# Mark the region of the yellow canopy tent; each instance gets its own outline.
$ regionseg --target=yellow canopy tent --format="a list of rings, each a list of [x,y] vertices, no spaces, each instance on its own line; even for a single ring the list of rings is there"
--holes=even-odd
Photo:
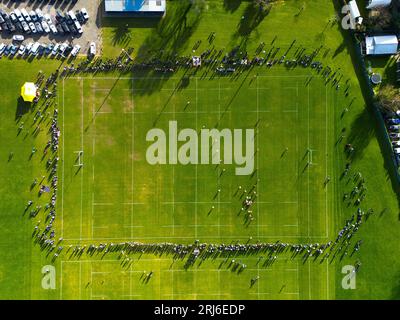
[[[36,98],[37,92],[37,88],[35,84],[31,82],[27,82],[22,86],[21,91],[21,95],[24,101],[27,102],[34,102],[32,101]]]

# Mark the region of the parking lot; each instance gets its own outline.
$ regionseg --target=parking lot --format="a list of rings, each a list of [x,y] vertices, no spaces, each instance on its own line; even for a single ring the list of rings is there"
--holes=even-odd
[[[51,42],[56,43],[63,43],[67,41],[75,45],[77,44],[81,46],[81,54],[86,54],[91,42],[95,42],[97,47],[101,49],[101,35],[99,27],[98,14],[100,0],[14,0],[0,0],[0,8],[9,14],[16,9],[22,10],[24,7],[28,13],[32,10],[40,9],[44,15],[49,14],[53,22],[56,23],[56,14],[57,10],[66,13],[71,10],[74,11],[84,8],[88,11],[89,20],[82,25],[82,34],[65,33],[61,35],[49,33],[32,33],[28,34],[24,32],[16,30],[11,33],[7,30],[0,31],[0,43],[8,44],[12,42],[13,35],[23,35],[25,38],[24,44],[31,42],[39,42],[45,45]]]

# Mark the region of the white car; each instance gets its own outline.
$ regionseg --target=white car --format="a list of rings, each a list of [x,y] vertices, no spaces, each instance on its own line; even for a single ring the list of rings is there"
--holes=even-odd
[[[74,22],[74,23],[77,30],[79,34],[82,34],[83,32],[81,24],[77,21]]]
[[[394,148],[394,152],[397,154],[400,154],[400,148]]]
[[[82,8],[80,11],[84,19],[87,20],[89,19],[89,15],[86,9],[87,8]]]
[[[58,31],[54,24],[50,24],[49,27],[53,35],[54,33],[54,35],[58,34]]]
[[[52,56],[58,55],[57,54],[60,47],[60,44],[58,43],[56,43],[52,50],[51,55]]]
[[[41,23],[43,29],[46,34],[47,32],[47,34],[51,32],[49,31],[51,31],[49,26],[47,22],[46,22],[44,19]]]
[[[25,53],[26,47],[24,45],[20,45],[18,52],[18,55],[23,55]]]
[[[60,55],[63,55],[64,52],[68,46],[68,43],[64,43],[60,45],[59,49]]]
[[[31,22],[31,18],[29,14],[28,13],[24,7],[22,10],[21,8],[21,13],[24,18],[26,22]]]
[[[21,11],[19,9],[15,9],[14,12],[17,17],[19,21],[20,22],[24,21],[24,17],[22,15]]]
[[[37,55],[40,45],[40,43],[39,42],[35,42],[32,47],[30,51],[31,54],[33,55]]]
[[[29,54],[34,44],[35,43],[31,42],[26,46],[25,52],[28,54]]]
[[[43,18],[49,25],[52,24],[53,24],[51,17],[49,14],[45,14]]]
[[[44,16],[43,13],[40,8],[37,8],[35,11],[36,14],[40,22],[42,20]]]
[[[390,127],[389,125],[389,130],[395,131],[399,131],[400,129],[400,125],[391,125]]]
[[[77,22],[77,18],[75,14],[71,9],[70,11],[68,11],[67,15],[68,13],[68,15],[71,19],[72,20],[75,22],[76,20]]]
[[[73,48],[72,52],[71,50],[71,55],[74,57],[78,54],[81,48],[81,46],[79,45],[75,45]]]
[[[25,39],[23,35],[15,35],[12,37],[13,41],[24,41]]]
[[[90,44],[89,51],[89,55],[94,56],[96,55],[96,44],[95,42],[91,42]]]
[[[35,26],[34,22],[29,22],[29,26],[33,34],[36,34],[37,32],[37,30]]]
[[[0,55],[3,53],[6,47],[4,43],[1,43],[0,46]]]

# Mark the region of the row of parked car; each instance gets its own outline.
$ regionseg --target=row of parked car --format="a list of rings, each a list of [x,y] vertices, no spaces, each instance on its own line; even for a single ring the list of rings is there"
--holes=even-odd
[[[390,115],[385,115],[385,119],[389,135],[393,148],[394,153],[397,161],[400,165],[400,110]]]
[[[75,12],[71,10],[66,13],[64,13],[59,10],[56,11],[55,22],[49,14],[43,14],[42,10],[38,8],[29,12],[24,8],[20,9],[16,9],[9,14],[2,9],[0,9],[0,31],[8,31],[9,33],[22,32],[29,34],[51,34],[55,35],[60,34],[62,35],[71,33],[77,35],[83,34],[82,24],[86,23],[89,19],[89,15],[85,7]]]
[[[58,57],[66,58],[69,56],[76,57],[81,50],[81,46],[77,44],[78,45],[72,46],[70,43],[66,42],[60,44],[56,43],[43,44],[38,42],[31,42],[26,45],[22,44],[18,46],[14,44],[5,45],[4,43],[0,43],[0,57],[5,56],[12,58],[16,56],[24,57],[25,58],[30,56],[35,57],[43,56]]]

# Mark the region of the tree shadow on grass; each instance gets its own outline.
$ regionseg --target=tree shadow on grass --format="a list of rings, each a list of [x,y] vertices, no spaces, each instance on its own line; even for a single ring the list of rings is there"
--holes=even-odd
[[[269,13],[271,9],[271,5],[266,8],[264,8],[251,2],[250,2],[246,8],[243,15],[243,19],[241,19],[238,26],[237,35],[244,37],[248,37],[253,31],[264,19]]]
[[[375,130],[373,126],[373,116],[365,107],[357,116],[354,120],[351,125],[349,134],[347,139],[347,143],[349,143],[353,145],[355,149],[355,153],[352,156],[354,160],[362,158],[363,154],[365,150],[368,146],[372,138],[375,134]]]
[[[204,8],[204,1],[193,2],[189,0],[182,0],[178,1],[173,1],[173,5],[170,6],[165,17],[160,21],[149,36],[145,40],[137,52],[136,63],[152,61],[174,59],[175,54],[179,54],[186,49],[188,41],[195,31],[202,17],[202,13]],[[137,91],[138,94],[147,95],[159,90],[162,86],[174,73],[161,73],[152,69],[143,69],[145,70],[135,71],[135,76],[139,76],[138,80],[133,81],[133,90],[137,85],[142,89]]]
[[[237,31],[233,34],[232,38],[235,42],[239,39],[241,39],[239,46],[242,50],[246,50],[247,43],[251,35],[256,29],[259,25],[269,13],[273,5],[270,5],[263,7],[251,1],[248,4],[245,10],[241,19],[238,24]]]
[[[23,97],[19,97],[17,100],[17,106],[15,116],[15,121],[18,122],[19,122],[23,115],[29,112],[30,111],[31,103],[27,102],[26,102],[21,98]]]
[[[240,6],[242,2],[242,0],[224,0],[224,4],[223,5],[225,10],[230,12],[232,13],[236,11]]]

